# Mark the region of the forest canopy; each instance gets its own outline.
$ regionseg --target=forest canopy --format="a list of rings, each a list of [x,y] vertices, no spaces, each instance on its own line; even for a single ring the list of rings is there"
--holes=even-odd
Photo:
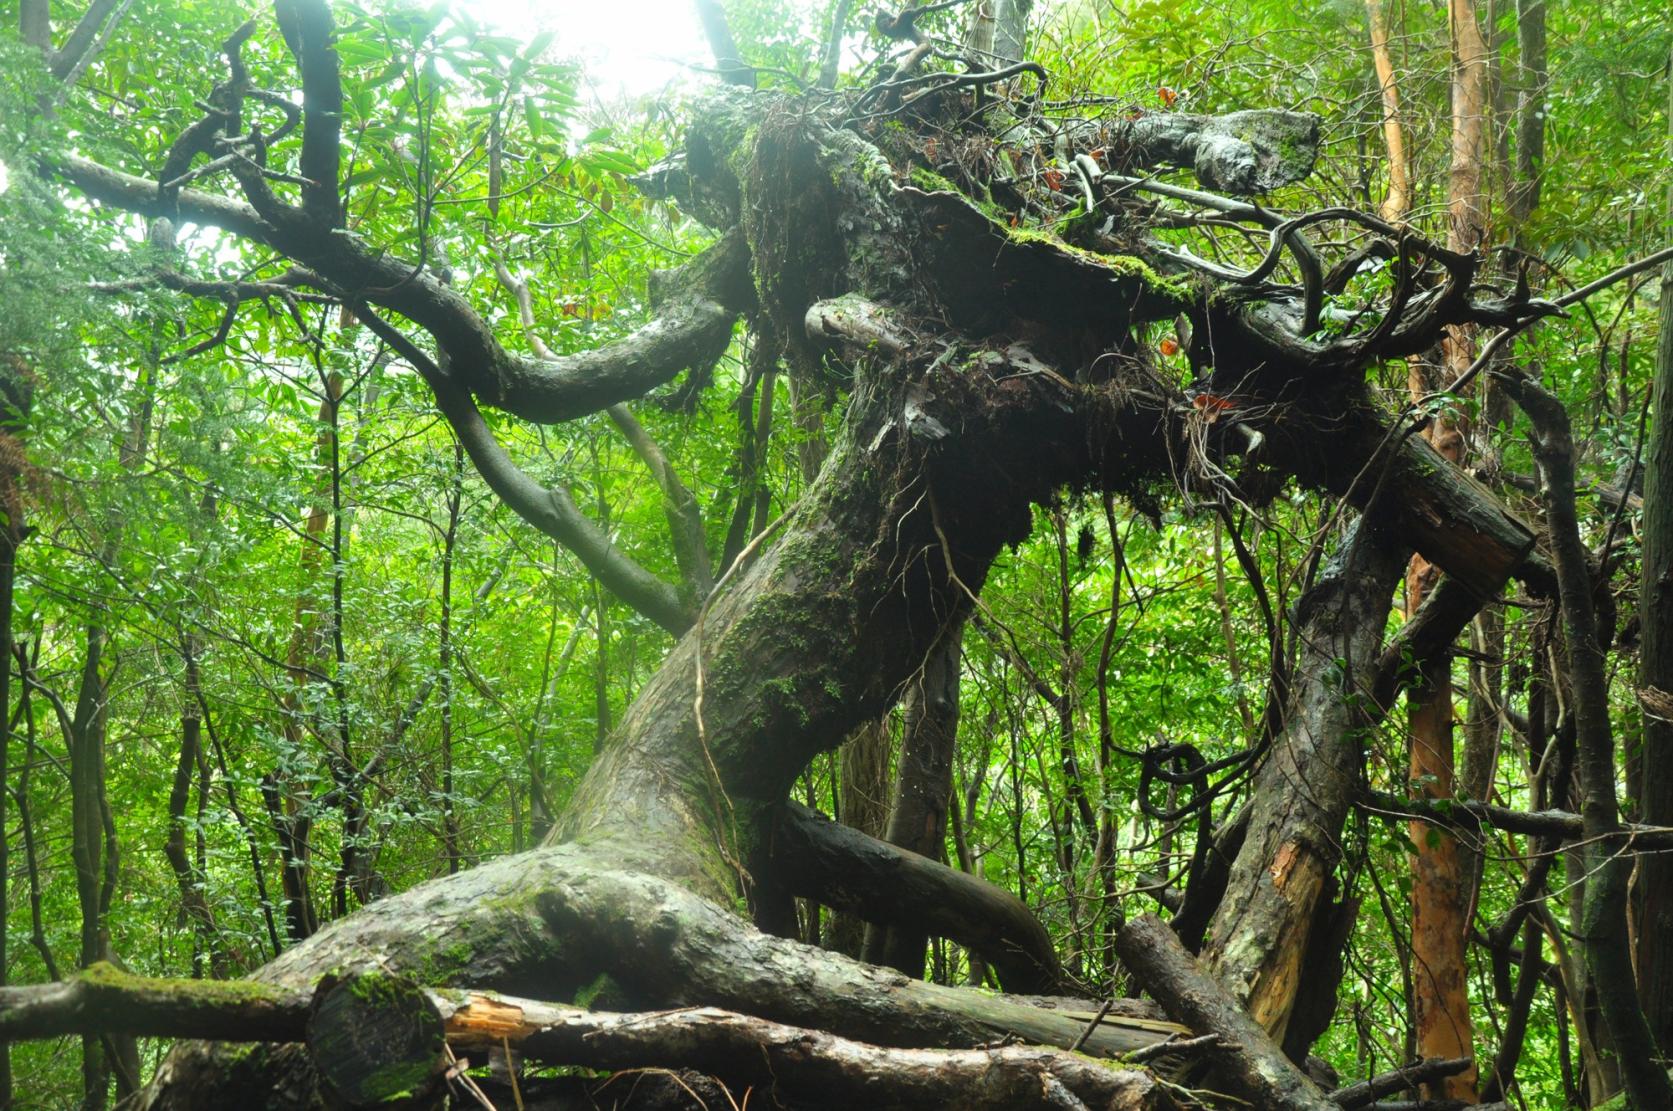
[[[0,0],[0,1107],[248,1107],[1673,1108],[1673,140],[1673,26],[1650,0],[1345,0],[1327,5],[1134,0],[670,0],[622,6],[114,0]]]

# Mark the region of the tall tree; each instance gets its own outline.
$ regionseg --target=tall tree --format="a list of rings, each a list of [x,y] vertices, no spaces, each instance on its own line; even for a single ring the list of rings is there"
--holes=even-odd
[[[1453,833],[1419,821],[1413,824],[1412,947],[1415,1028],[1418,1052],[1425,1057],[1473,1057],[1465,952],[1472,892],[1471,871]],[[1473,0],[1450,0],[1448,8],[1451,45],[1451,153],[1448,177],[1448,248],[1462,253],[1478,251],[1486,237],[1486,198],[1483,179],[1489,109],[1488,95],[1489,55]],[[1456,795],[1452,655],[1446,653],[1433,659],[1409,696],[1410,779],[1424,797],[1450,799]],[[1410,389],[1416,404],[1462,376],[1474,360],[1476,347],[1471,330],[1459,326],[1441,340],[1438,376],[1423,359],[1412,359]],[[1464,463],[1466,436],[1454,417],[1444,413],[1435,415],[1427,434],[1441,455],[1456,466]],[[1439,578],[1440,569],[1418,555],[1407,576],[1407,617],[1414,618]],[[1477,1072],[1473,1067],[1425,1086],[1430,1098],[1474,1100]]]
[[[1639,619],[1641,638],[1637,693],[1643,714],[1642,755],[1636,792],[1642,821],[1660,824],[1673,823],[1673,262],[1662,269],[1659,300],[1660,330],[1652,385],[1653,415],[1644,471],[1643,561],[1640,576]],[[1654,1037],[1663,1054],[1673,1054],[1673,938],[1653,925],[1673,915],[1673,862],[1654,854],[1641,862],[1637,959],[1640,984]],[[1670,183],[1666,199],[1668,236],[1673,239],[1673,187]],[[1673,77],[1670,73],[1669,142],[1673,151]]]

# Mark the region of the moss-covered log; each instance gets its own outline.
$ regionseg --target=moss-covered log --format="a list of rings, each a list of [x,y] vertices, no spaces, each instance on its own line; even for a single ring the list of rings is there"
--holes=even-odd
[[[74,1034],[112,1033],[179,1038],[209,1038],[232,1041],[286,1041],[298,1038],[309,1014],[311,998],[308,992],[249,981],[166,980],[132,975],[102,961],[60,982],[0,989],[0,1041]]]
[[[950,1050],[880,1046],[704,1005],[648,1013],[612,1013],[486,992],[426,990],[381,970],[367,969],[324,979],[314,991],[243,982],[166,981],[134,976],[101,965],[60,984],[0,990],[0,1035],[36,1039],[69,1033],[215,1038],[221,1043],[285,1041],[290,1058],[306,1057],[321,1086],[312,1096],[337,1106],[397,1109],[441,1106],[445,1076],[443,1040],[460,1056],[511,1049],[536,1062],[604,1070],[651,1068],[691,1069],[716,1078],[735,1093],[756,1089],[800,1107],[919,1108],[929,1106],[994,1109],[1060,1108],[1065,1090],[1086,1106],[1121,1111],[1172,1107],[1166,1091],[1141,1070],[1095,1061],[1080,1053],[1006,1045]],[[241,1061],[269,1062],[266,1055],[224,1043],[216,1057],[236,1072]]]
[[[903,923],[964,944],[992,965],[1006,991],[1035,994],[1051,993],[1061,986],[1063,973],[1048,932],[1014,895],[953,868],[871,837],[792,802],[771,830],[768,852],[776,879],[791,894],[809,898],[883,927]]]

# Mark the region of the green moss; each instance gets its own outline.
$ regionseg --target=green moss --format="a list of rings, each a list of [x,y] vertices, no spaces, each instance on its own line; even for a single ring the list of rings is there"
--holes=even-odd
[[[1101,257],[1090,251],[1069,245],[1056,235],[1044,229],[1034,226],[1022,225],[1015,228],[1007,228],[1004,233],[1014,244],[1021,245],[1044,244],[1059,250],[1101,263]]]
[[[451,940],[426,947],[409,966],[411,975],[419,982],[428,985],[444,985],[455,981],[461,973],[469,968],[474,958],[475,948],[469,941],[456,937]]]
[[[948,192],[958,194],[962,193],[952,181],[926,167],[912,166],[908,178],[914,186],[926,192]]]
[[[984,189],[985,196],[977,198],[970,198],[976,205],[990,220],[1002,226],[1008,226],[1011,214],[993,200],[991,195],[991,191]]]
[[[574,1006],[589,1010],[600,997],[605,996],[618,986],[608,974],[601,973],[590,982],[577,990],[573,998]]]
[[[1160,275],[1144,260],[1128,255],[1099,256],[1103,264],[1127,276],[1137,278],[1154,292],[1171,297],[1186,298],[1192,294],[1191,283],[1184,277],[1167,278]]]
[[[506,893],[485,897],[473,906],[471,913],[455,921],[415,947],[410,956],[403,955],[402,968],[412,979],[427,986],[472,983],[475,967],[490,953],[492,963],[514,962],[522,955],[533,955],[536,951],[557,961],[562,955],[555,947],[558,943],[547,929],[537,904],[540,889],[538,885],[526,889],[508,889]]]
[[[397,1103],[409,1100],[429,1084],[434,1067],[425,1061],[389,1064],[367,1076],[360,1089],[363,1093],[375,1095],[380,1103]]]
[[[925,192],[952,193],[974,206],[992,221],[1003,226],[1008,223],[1009,213],[992,201],[991,196],[977,197],[966,193],[953,181],[925,167],[913,166],[909,172],[909,181],[915,187]]]
[[[742,187],[747,188],[749,177],[748,171],[751,161],[754,157],[758,137],[759,125],[751,123],[738,135],[736,144],[729,153],[728,166]]]
[[[78,978],[93,987],[121,991],[164,992],[209,1003],[283,1002],[294,998],[294,993],[274,986],[246,980],[214,981],[140,976],[123,970],[107,962],[98,962],[77,974]]]
[[[394,976],[374,969],[355,976],[349,981],[350,994],[368,1004],[399,1003],[409,998],[418,989]]]
[[[237,1066],[259,1068],[266,1061],[268,1046],[264,1043],[238,1043],[224,1042],[217,1045],[216,1054],[218,1062],[228,1067]]]
[[[1014,243],[1020,245],[1044,244],[1094,266],[1114,272],[1119,276],[1139,280],[1151,294],[1171,300],[1183,300],[1191,297],[1192,289],[1188,280],[1183,278],[1166,278],[1160,275],[1144,260],[1131,255],[1103,254],[1067,243],[1052,233],[1036,227],[1005,228],[1006,236]]]

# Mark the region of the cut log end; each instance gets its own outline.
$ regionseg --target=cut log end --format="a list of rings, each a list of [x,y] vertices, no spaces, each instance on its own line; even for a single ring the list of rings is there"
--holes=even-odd
[[[440,1107],[445,1069],[445,1038],[442,1018],[432,1000],[417,986],[383,971],[366,970],[326,979],[319,988],[305,1034],[309,1052],[327,1092],[345,1108],[414,1109]]]

